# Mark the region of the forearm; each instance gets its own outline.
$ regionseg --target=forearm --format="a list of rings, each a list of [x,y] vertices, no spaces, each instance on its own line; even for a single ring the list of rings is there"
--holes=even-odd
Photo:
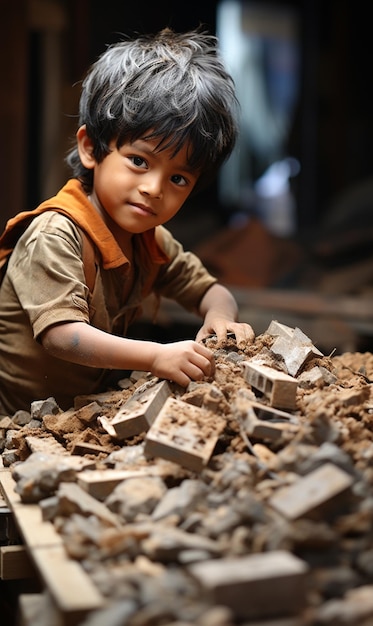
[[[202,299],[199,308],[199,312],[202,318],[206,321],[209,317],[220,317],[233,322],[237,321],[238,317],[238,309],[236,301],[230,291],[222,285],[217,283],[211,286]]]
[[[46,330],[41,339],[44,349],[55,357],[82,365],[106,369],[140,369],[149,372],[156,348],[156,343],[133,340],[112,335],[82,322],[73,322],[56,325]]]
[[[187,386],[191,380],[198,380],[207,376],[211,376],[214,370],[214,360],[213,353],[203,345],[193,340],[187,340],[165,344],[149,341],[128,339],[109,334],[83,322],[71,322],[53,326],[45,331],[40,339],[45,350],[54,357],[78,364],[96,368],[124,370],[140,370],[147,371],[160,378],[174,381],[182,386]]]
[[[238,307],[235,299],[228,289],[219,284],[214,284],[205,294],[200,303],[199,312],[203,319],[203,324],[196,337],[196,341],[200,341],[215,333],[219,343],[225,341],[227,337],[227,333],[233,333],[236,338],[236,342],[239,347],[244,347],[247,343],[251,343],[256,337],[252,328],[248,323],[238,323]]]

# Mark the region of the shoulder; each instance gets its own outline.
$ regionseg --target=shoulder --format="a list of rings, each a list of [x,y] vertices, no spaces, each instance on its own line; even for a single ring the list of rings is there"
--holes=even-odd
[[[60,213],[52,211],[46,211],[34,217],[20,238],[19,244],[27,246],[31,244],[37,240],[39,244],[50,242],[56,239],[60,241],[63,240],[71,246],[81,248],[82,244],[81,233],[79,227],[74,223],[72,219]]]
[[[79,229],[72,219],[63,214],[53,210],[48,210],[34,217],[24,233],[30,234],[42,231],[52,233],[54,232],[59,233],[78,233]]]
[[[180,242],[174,237],[170,230],[163,226],[158,226],[155,230],[155,237],[156,241],[159,246],[168,256],[172,257],[181,252],[182,250],[182,246]]]

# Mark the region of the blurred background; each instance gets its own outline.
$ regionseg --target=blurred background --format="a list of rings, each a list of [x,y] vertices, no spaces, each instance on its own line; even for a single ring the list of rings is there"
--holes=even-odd
[[[1,189],[0,228],[17,212],[34,208],[44,199],[56,193],[70,175],[63,161],[76,132],[80,82],[90,64],[112,43],[127,35],[157,31],[166,26],[183,31],[202,25],[209,33],[218,35],[221,52],[235,80],[241,107],[241,133],[236,149],[212,187],[189,201],[168,226],[186,247],[197,252],[212,271],[237,294],[242,318],[252,323],[257,333],[262,332],[273,318],[300,328],[324,351],[370,350],[373,336],[372,309],[373,252],[373,186],[372,163],[373,118],[370,86],[373,56],[371,29],[366,2],[343,0],[212,0],[183,4],[161,0],[151,3],[104,0],[0,0],[0,65],[2,80],[0,106],[0,181]],[[196,321],[171,308],[164,307],[162,333],[187,334]]]

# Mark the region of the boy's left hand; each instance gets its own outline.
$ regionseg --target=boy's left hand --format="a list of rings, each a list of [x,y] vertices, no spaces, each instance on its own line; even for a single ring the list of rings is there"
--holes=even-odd
[[[196,341],[201,341],[215,334],[217,338],[217,346],[222,345],[226,342],[228,333],[234,334],[236,338],[236,343],[238,348],[243,348],[248,344],[252,344],[255,338],[255,334],[252,328],[249,324],[229,321],[223,318],[217,318],[211,323],[206,323],[201,327],[196,336]]]

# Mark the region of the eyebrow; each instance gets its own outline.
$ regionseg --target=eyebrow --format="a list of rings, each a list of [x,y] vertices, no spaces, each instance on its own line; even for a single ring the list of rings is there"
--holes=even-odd
[[[140,138],[136,140],[130,145],[136,150],[137,149],[151,156],[153,156],[163,151],[161,150],[154,150],[149,147],[149,142],[146,140]],[[176,168],[178,171],[198,176],[198,170],[195,168],[193,168],[187,164],[177,165]]]

